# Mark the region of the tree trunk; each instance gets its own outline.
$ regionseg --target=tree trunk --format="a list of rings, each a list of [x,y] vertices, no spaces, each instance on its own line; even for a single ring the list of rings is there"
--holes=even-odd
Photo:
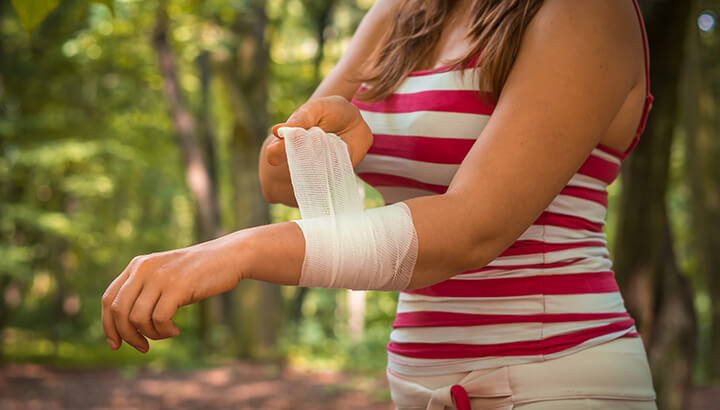
[[[720,230],[720,167],[717,160],[720,156],[720,141],[715,133],[718,128],[715,109],[718,99],[716,95],[718,91],[709,80],[715,73],[711,71],[720,63],[717,53],[713,52],[700,54],[698,32],[695,26],[690,27],[687,45],[688,49],[683,86],[684,93],[683,104],[683,115],[685,130],[685,161],[686,181],[690,190],[690,211],[692,226],[691,242],[699,263],[699,272],[696,288],[709,292],[711,305],[710,316],[710,342],[701,346],[709,346],[709,351],[702,349],[700,354],[709,358],[702,371],[712,379],[720,379],[720,242],[717,234]],[[700,8],[695,6],[693,15],[699,13]]]
[[[362,339],[364,328],[364,322],[366,306],[366,300],[367,292],[363,291],[356,291],[348,290],[349,329],[350,338],[355,341]]]
[[[317,44],[317,49],[313,61],[314,79],[311,92],[318,86],[322,79],[321,66],[324,57],[325,33],[331,21],[332,11],[337,0],[305,0],[304,4],[312,21],[314,28],[315,39]]]
[[[692,369],[695,352],[697,329],[690,284],[686,278],[682,276],[675,262],[675,256],[669,224],[667,218],[664,225],[663,243],[663,252],[667,256],[659,273],[658,300],[662,301],[657,308],[655,324],[652,329],[650,346],[648,353],[656,391],[659,409],[689,409]]]
[[[256,0],[245,14],[238,14],[232,28],[236,37],[231,59],[224,67],[223,81],[230,96],[234,117],[232,137],[230,145],[233,187],[233,205],[236,230],[270,223],[269,205],[262,196],[258,173],[258,163],[260,148],[267,134],[269,122],[268,113],[269,41],[266,34],[267,22],[264,2]],[[269,357],[273,355],[278,332],[281,325],[283,303],[280,286],[262,282],[244,281],[238,284],[234,297],[236,304],[236,317],[232,332],[237,344],[236,351],[240,357]]]
[[[211,97],[210,99],[212,69],[210,59],[210,54],[206,49],[199,54],[196,60],[199,75],[201,96],[198,112],[198,120],[200,124],[201,132],[199,133],[208,170],[212,190],[211,197],[214,201],[213,208],[217,210],[218,214],[217,220],[219,225],[221,220],[218,188],[219,182],[216,164],[217,160],[215,136],[213,131],[211,115]],[[219,311],[217,314],[225,327],[231,328],[235,322],[234,317],[234,307],[232,294],[233,290],[219,294]]]
[[[159,0],[156,16],[156,22],[153,33],[152,42],[157,56],[160,72],[163,78],[163,90],[171,115],[176,137],[182,152],[187,183],[194,201],[196,214],[196,233],[200,242],[211,240],[223,234],[220,223],[219,203],[216,189],[210,166],[196,135],[197,131],[196,122],[183,94],[177,76],[177,66],[175,56],[167,40],[168,20],[165,1]],[[198,302],[199,325],[198,332],[200,340],[207,341],[207,331],[211,324],[210,309],[209,304],[217,299],[210,299]]]
[[[716,381],[720,379],[720,221],[720,160],[720,139],[717,134],[720,127],[716,112],[705,111],[696,147],[702,158],[699,162],[702,167],[703,190],[705,194],[703,205],[705,219],[703,223],[705,228],[704,235],[701,239],[703,245],[701,257],[703,273],[706,277],[709,285],[712,317],[712,329],[710,342],[709,367],[709,376]],[[714,103],[707,106],[716,106],[718,99],[713,97]]]
[[[678,108],[676,101],[679,97],[678,86],[686,34],[692,2],[659,2],[641,1],[646,22],[652,62],[651,71],[652,90],[656,98],[644,136],[624,164],[615,253],[615,267],[628,309],[635,319],[647,347],[658,397],[658,404],[661,409],[679,409],[680,403],[686,402],[689,373],[686,368],[694,359],[694,333],[695,323],[689,288],[678,271],[672,250],[672,237],[669,230],[665,198],[667,190],[671,144]]]

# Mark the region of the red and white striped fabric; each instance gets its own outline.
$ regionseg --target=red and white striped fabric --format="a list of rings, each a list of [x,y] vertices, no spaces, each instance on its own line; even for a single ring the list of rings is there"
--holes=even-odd
[[[564,355],[620,337],[638,337],[633,320],[627,312],[615,280],[603,230],[607,207],[607,186],[615,180],[623,160],[636,144],[644,128],[652,97],[648,82],[645,109],[634,141],[625,153],[598,145],[562,191],[518,240],[488,266],[462,273],[450,279],[427,288],[400,293],[394,327],[388,346],[390,372],[415,376],[442,374],[543,360]],[[366,157],[355,169],[359,177],[379,191],[387,204],[415,197],[444,193],[457,169],[493,112],[494,103],[490,94],[479,98],[475,69],[458,70],[445,67],[411,73],[393,94],[380,102],[369,104],[353,99],[374,135],[374,141]],[[643,29],[647,73],[647,47]],[[639,20],[640,13],[634,0]]]

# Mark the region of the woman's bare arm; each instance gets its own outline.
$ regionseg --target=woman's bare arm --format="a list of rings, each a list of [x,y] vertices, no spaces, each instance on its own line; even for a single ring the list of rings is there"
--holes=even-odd
[[[336,65],[318,86],[309,100],[336,95],[351,100],[360,85],[360,80],[368,55],[373,53],[384,31],[380,28],[387,25],[387,20],[393,18],[395,9],[400,2],[396,0],[380,0],[375,3],[364,17],[353,36],[347,49]],[[271,203],[281,203],[291,206],[297,206],[290,178],[289,170],[285,159],[284,142],[273,135],[269,135],[264,142],[261,149],[259,161],[259,176],[263,194],[266,200]],[[354,166],[358,163],[353,161]]]

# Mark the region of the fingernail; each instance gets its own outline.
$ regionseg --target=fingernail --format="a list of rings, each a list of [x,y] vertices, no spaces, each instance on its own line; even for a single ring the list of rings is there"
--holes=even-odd
[[[148,347],[147,347],[142,346],[138,348],[139,351],[144,354],[147,353],[148,349]]]
[[[112,351],[117,349],[117,345],[115,341],[109,338],[106,338],[108,344]]]
[[[178,336],[180,333],[179,328],[174,328],[173,332],[173,336]]]

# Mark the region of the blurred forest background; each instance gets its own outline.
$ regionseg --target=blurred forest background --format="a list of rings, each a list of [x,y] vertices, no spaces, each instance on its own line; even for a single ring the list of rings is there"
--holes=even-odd
[[[395,309],[396,293],[292,288],[247,281],[223,295],[180,309],[174,320],[183,331],[178,338],[153,342],[146,356],[126,346],[114,353],[106,345],[100,321],[100,299],[106,287],[136,255],[186,246],[247,227],[300,217],[296,209],[264,202],[257,181],[257,153],[271,125],[285,120],[306,99],[339,58],[372,0],[0,0],[0,398],[29,399],[40,390],[25,390],[7,374],[18,364],[33,363],[64,369],[115,368],[128,381],[143,371],[197,371],[237,363],[248,363],[247,373],[275,378],[287,368],[342,372],[366,377],[349,379],[353,390],[364,385],[370,401],[352,399],[366,407],[389,401],[388,389],[363,380],[382,379],[387,342]],[[720,35],[716,21],[720,0],[641,0],[651,47],[652,90],[656,99],[640,144],[623,166],[622,178],[611,186],[607,236],[621,288],[646,344],[662,409],[691,408],[691,399],[720,385],[720,54]],[[367,207],[383,205],[377,192],[366,186]],[[256,402],[266,408],[303,408],[299,402],[287,405]],[[336,397],[337,390],[321,390],[323,397]],[[99,379],[82,379],[81,390]],[[324,405],[351,408],[329,400]]]

